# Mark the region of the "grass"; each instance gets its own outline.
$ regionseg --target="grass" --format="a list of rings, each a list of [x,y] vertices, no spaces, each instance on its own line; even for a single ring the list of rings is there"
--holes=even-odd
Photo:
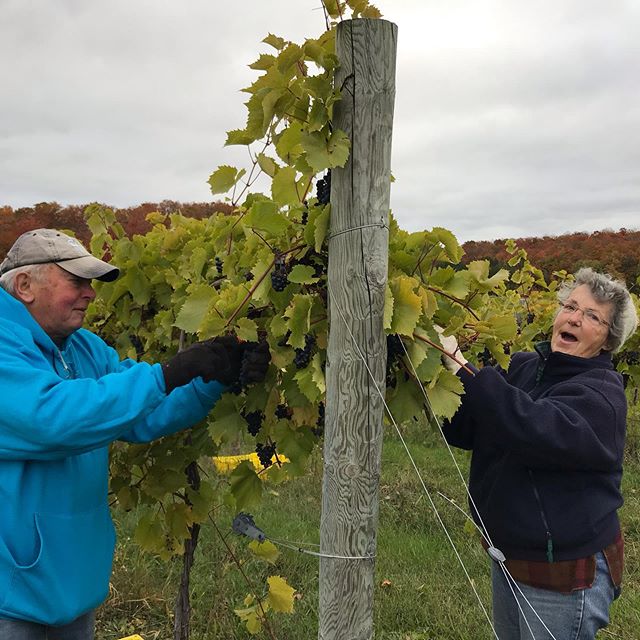
[[[473,640],[493,637],[478,601],[431,507],[396,433],[386,432],[382,462],[374,616],[376,640]],[[146,640],[172,639],[172,609],[181,569],[180,562],[165,564],[139,551],[130,539],[135,514],[116,514],[119,540],[114,567],[111,595],[98,614],[97,640],[115,640],[137,632]],[[203,525],[192,574],[192,640],[245,640],[252,637],[241,627],[232,609],[240,607],[249,588],[212,524]],[[405,436],[414,459],[487,610],[490,606],[489,564],[464,516],[436,493],[441,492],[462,505],[466,505],[464,489],[450,457],[437,435],[414,426]],[[256,560],[246,551],[246,541],[229,532],[232,513],[217,515],[217,524],[248,575],[259,586],[271,574],[281,574],[298,592],[294,615],[278,614],[270,619],[277,640],[309,640],[317,637],[318,558],[283,549],[275,568]],[[289,484],[272,487],[261,508],[253,513],[256,522],[270,537],[295,542],[317,543],[319,539],[322,464],[319,458],[313,459],[309,474]],[[613,604],[611,624],[599,638],[635,638],[640,627],[640,493],[640,460],[635,434],[630,433],[630,448],[623,481],[625,504],[620,511],[626,538],[626,563],[623,596]],[[469,455],[458,450],[454,453],[465,474]],[[637,428],[639,411],[635,406],[629,425]]]

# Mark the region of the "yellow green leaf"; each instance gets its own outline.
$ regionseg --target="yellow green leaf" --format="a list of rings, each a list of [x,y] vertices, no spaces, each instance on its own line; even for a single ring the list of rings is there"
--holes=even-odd
[[[246,172],[246,169],[238,169],[234,167],[226,165],[223,165],[211,174],[208,180],[212,194],[225,193],[231,189]]]
[[[318,282],[318,278],[314,276],[315,271],[313,266],[299,264],[294,266],[288,274],[288,278],[290,282],[301,284],[310,284]]]
[[[329,134],[327,139],[327,127],[321,131],[316,131],[303,134],[301,142],[304,150],[307,155],[307,161],[312,169],[317,173],[328,168],[343,167],[348,159],[350,145],[350,141],[347,135],[341,130],[335,130]]]
[[[276,204],[269,200],[258,200],[252,204],[249,212],[244,219],[244,223],[259,231],[264,231],[275,236],[281,236],[286,230],[289,224],[286,218],[279,212]]]
[[[244,461],[237,466],[230,475],[230,484],[231,492],[236,502],[237,509],[240,510],[255,506],[261,502],[263,486],[262,483],[256,474],[251,462]]]
[[[276,173],[278,169],[278,166],[274,160],[268,156],[263,153],[259,153],[256,158],[259,166],[264,173],[270,177],[273,177]]]
[[[281,206],[294,205],[300,203],[300,198],[296,186],[296,171],[291,167],[285,167],[279,169],[273,177],[271,191],[274,202]]]
[[[217,296],[216,292],[211,286],[204,284],[192,285],[189,289],[189,293],[176,318],[175,326],[189,333],[195,333],[197,332],[208,309]]]
[[[308,332],[310,325],[311,311],[313,304],[313,295],[297,294],[293,298],[283,315],[288,319],[287,328],[292,332],[287,343],[296,348],[303,348],[305,344],[304,336]]]
[[[275,545],[271,541],[267,540],[261,542],[254,540],[248,544],[249,549],[258,557],[271,564],[275,564],[276,561],[280,554]]]
[[[259,613],[259,608],[257,604],[243,609],[235,609],[234,612],[246,626],[247,630],[250,634],[255,635],[261,631],[262,625]]]
[[[269,35],[262,40],[262,42],[269,45],[278,50],[282,50],[286,45],[286,41],[282,38],[270,33]]]
[[[269,593],[267,598],[273,610],[285,613],[293,613],[293,609],[295,589],[289,586],[283,578],[279,576],[270,576],[267,580],[269,587]]]
[[[463,392],[463,388],[461,380],[454,374],[450,372],[443,367],[440,372],[439,376],[432,381],[432,383],[427,386],[426,390],[432,410],[438,416],[449,418],[453,416],[461,402],[460,396]]]
[[[394,277],[388,282],[393,296],[393,313],[391,325],[391,332],[411,337],[422,313],[422,299],[414,292],[417,282],[414,278],[403,275]]]
[[[254,320],[246,318],[240,318],[236,324],[236,334],[239,339],[246,341],[255,342],[258,340],[257,329],[257,325]]]

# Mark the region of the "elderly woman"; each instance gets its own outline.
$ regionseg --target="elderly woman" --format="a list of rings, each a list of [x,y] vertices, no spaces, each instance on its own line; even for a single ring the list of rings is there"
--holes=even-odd
[[[461,358],[454,338],[442,338],[445,350],[459,361],[443,356],[444,364],[461,377],[465,390],[461,407],[443,429],[449,444],[472,451],[469,486],[473,516],[483,532],[492,562],[494,628],[500,640],[531,639],[581,640],[594,639],[597,631],[608,624],[610,606],[620,589],[623,560],[623,544],[617,511],[623,502],[620,487],[626,424],[627,405],[621,376],[614,371],[611,356],[637,328],[637,316],[631,297],[623,284],[587,268],[578,270],[574,281],[559,290],[559,306],[550,341],[537,344],[535,353],[514,353],[508,371],[492,367],[476,369]]]

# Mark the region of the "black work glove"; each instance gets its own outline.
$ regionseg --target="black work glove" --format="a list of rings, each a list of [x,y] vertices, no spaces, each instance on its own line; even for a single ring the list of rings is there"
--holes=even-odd
[[[193,379],[199,376],[206,382],[216,380],[225,385],[232,385],[239,380],[247,343],[241,343],[233,336],[223,336],[196,343],[179,352],[162,366],[167,395],[177,387],[187,384]]]
[[[267,341],[264,340],[259,342],[249,342],[243,343],[244,351],[241,366],[239,382],[242,387],[252,383],[261,381],[265,378],[271,357]]]

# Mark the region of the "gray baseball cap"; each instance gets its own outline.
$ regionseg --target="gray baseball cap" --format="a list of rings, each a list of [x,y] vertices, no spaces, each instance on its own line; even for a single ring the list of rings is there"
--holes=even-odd
[[[0,275],[22,266],[49,263],[54,263],[75,276],[88,279],[97,279],[103,281],[113,281],[119,276],[119,269],[91,255],[78,240],[54,229],[36,229],[22,234],[15,242],[0,265]]]

